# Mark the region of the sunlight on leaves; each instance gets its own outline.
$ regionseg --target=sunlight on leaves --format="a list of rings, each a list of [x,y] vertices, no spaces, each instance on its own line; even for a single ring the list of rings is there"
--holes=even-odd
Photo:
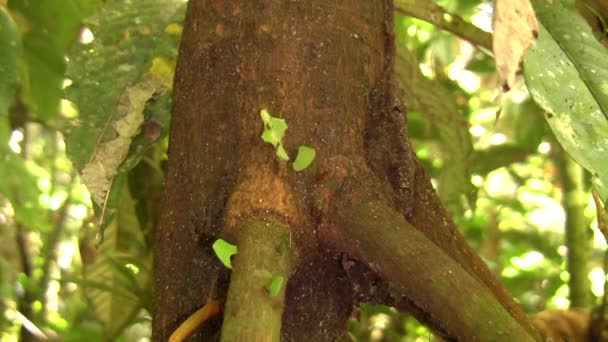
[[[528,271],[533,269],[539,266],[544,260],[544,255],[536,251],[532,251],[527,253],[520,257],[514,257],[510,260],[513,265],[522,270]]]

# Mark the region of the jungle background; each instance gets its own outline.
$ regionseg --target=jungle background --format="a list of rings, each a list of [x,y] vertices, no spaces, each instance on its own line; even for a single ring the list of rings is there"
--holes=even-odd
[[[171,102],[171,89],[186,2],[170,0],[80,0],[46,1],[1,0],[0,5],[0,207],[0,339],[4,341],[59,340],[69,341],[92,340],[142,341],[151,339],[152,281],[152,232],[160,211]],[[594,186],[604,198],[601,148],[593,140],[606,126],[605,115],[577,146],[562,145],[565,128],[547,123],[551,106],[535,104],[528,90],[537,87],[532,77],[519,75],[509,92],[503,94],[492,51],[493,2],[473,0],[396,0],[394,26],[398,56],[395,67],[409,113],[409,131],[419,158],[423,161],[443,201],[468,240],[529,315],[548,309],[591,308],[600,304],[604,291],[603,255],[607,243],[598,229],[597,213],[591,190]],[[349,327],[354,340],[428,341],[431,332],[410,317],[385,306],[363,305]],[[574,36],[584,25],[600,48],[596,54],[569,55],[574,64],[580,63],[607,73],[605,46],[608,39],[608,5],[600,0],[579,1],[555,23]],[[94,177],[100,172],[89,169],[95,151],[104,148],[115,169],[105,171],[109,184]],[[562,81],[593,86],[593,79],[582,72],[566,75]],[[116,146],[103,145],[110,139],[107,126],[124,125]],[[584,104],[573,102],[567,120],[575,120]],[[101,186],[112,189],[96,203],[91,199]],[[597,96],[592,104],[606,115],[606,100]],[[546,57],[529,55],[527,64]],[[141,82],[153,74],[155,82]],[[569,156],[586,166],[587,172]]]

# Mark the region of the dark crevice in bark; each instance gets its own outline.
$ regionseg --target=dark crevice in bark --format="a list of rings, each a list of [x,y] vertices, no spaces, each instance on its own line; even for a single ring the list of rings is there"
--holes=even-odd
[[[348,319],[356,303],[351,285],[347,276],[341,266],[340,256],[331,251],[319,247],[306,262],[301,262],[296,272],[289,280],[286,299],[286,310],[283,317],[282,341],[330,341],[338,339],[345,334]]]

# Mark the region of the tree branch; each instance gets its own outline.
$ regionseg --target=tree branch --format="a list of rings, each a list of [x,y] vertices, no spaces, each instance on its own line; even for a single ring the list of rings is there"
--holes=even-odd
[[[394,7],[396,11],[409,16],[426,21],[443,30],[448,31],[476,45],[492,51],[492,34],[480,29],[456,15],[450,13],[432,1],[424,0],[396,0]]]
[[[489,289],[467,272],[455,261],[406,221],[401,214],[389,207],[385,200],[366,191],[356,191],[347,197],[357,199],[338,201],[335,220],[338,228],[332,230],[332,240],[343,251],[365,262],[385,279],[400,286],[414,304],[426,312],[436,324],[436,328],[464,341],[490,340],[495,341],[531,341],[536,340],[496,299]]]
[[[290,233],[288,227],[280,224],[255,221],[248,221],[239,234],[237,243],[238,252],[234,259],[233,267],[226,305],[222,330],[222,341],[279,341],[281,334],[281,322],[284,306],[285,286],[291,270],[292,254],[290,243]]]

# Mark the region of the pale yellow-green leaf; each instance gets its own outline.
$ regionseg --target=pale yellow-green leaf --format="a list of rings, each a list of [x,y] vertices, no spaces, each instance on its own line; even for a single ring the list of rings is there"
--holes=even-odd
[[[299,147],[298,153],[294,162],[292,166],[295,171],[298,172],[303,170],[307,168],[313,161],[316,155],[316,152],[314,148],[307,146],[303,145]]]
[[[158,78],[162,81],[163,85],[169,89],[173,89],[173,80],[176,66],[176,62],[161,56],[153,59],[151,68],[150,68],[149,72]]]
[[[276,154],[279,158],[280,159],[284,161],[288,161],[290,159],[289,156],[285,150],[282,145],[279,145],[276,150]]]

